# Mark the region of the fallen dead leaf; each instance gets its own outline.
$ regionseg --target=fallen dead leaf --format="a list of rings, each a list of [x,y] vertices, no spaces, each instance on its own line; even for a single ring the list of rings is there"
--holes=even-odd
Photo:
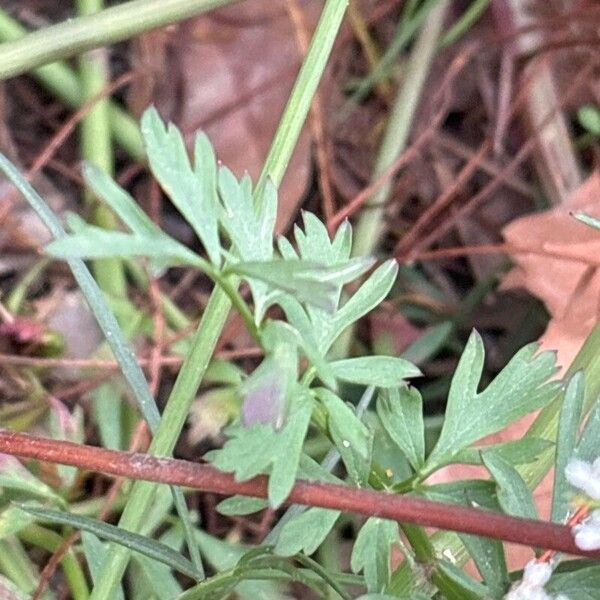
[[[594,172],[566,202],[548,211],[527,216],[514,221],[503,230],[505,240],[513,247],[523,251],[530,249],[537,253],[518,253],[513,256],[516,265],[503,282],[503,288],[523,287],[544,302],[551,316],[548,326],[540,341],[543,348],[557,351],[559,364],[564,368],[568,367],[598,319],[600,292],[600,273],[597,267],[600,256],[600,232],[580,223],[570,215],[574,212],[582,212],[600,218],[600,173]],[[556,254],[580,261],[557,258]],[[539,253],[548,252],[548,257]]]

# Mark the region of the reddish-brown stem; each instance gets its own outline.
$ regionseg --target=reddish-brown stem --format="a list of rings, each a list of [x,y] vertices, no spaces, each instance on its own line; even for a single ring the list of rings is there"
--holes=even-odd
[[[399,495],[332,484],[297,481],[287,500],[287,504],[298,504],[332,509],[478,535],[529,546],[556,550],[564,553],[600,559],[600,551],[584,552],[576,546],[569,527],[535,520],[517,518],[481,509],[435,502],[405,495]],[[75,466],[112,475],[182,486],[225,495],[240,495],[267,498],[267,478],[262,476],[246,481],[236,481],[232,475],[221,472],[212,466],[175,459],[154,457],[146,454],[122,452],[42,438],[6,430],[0,430],[0,452],[22,457]]]

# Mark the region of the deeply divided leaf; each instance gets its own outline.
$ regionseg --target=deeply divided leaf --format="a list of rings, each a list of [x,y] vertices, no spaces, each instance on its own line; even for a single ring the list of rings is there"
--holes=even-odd
[[[443,428],[437,443],[427,461],[428,466],[432,471],[439,465],[450,461],[459,451],[475,441],[498,431],[519,418],[544,406],[557,396],[561,383],[548,381],[556,371],[554,353],[544,352],[537,354],[537,345],[533,344],[523,347],[488,386],[484,391],[477,391],[483,368],[484,356],[483,343],[478,333],[472,332],[452,380]]]

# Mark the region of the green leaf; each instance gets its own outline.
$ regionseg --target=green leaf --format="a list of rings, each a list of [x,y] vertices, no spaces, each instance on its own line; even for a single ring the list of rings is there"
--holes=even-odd
[[[600,438],[600,396],[591,409],[589,413],[575,451],[575,456],[580,459],[592,462],[598,457],[598,441]]]
[[[222,449],[207,453],[205,457],[221,470],[235,473],[236,479],[242,481],[253,477],[261,473],[270,472],[268,491],[270,507],[276,508],[285,500],[294,484],[304,441],[312,413],[313,401],[305,388],[298,387],[293,399],[293,403],[286,423],[280,431],[275,431],[272,427],[264,425],[256,425],[249,427],[230,427],[227,433],[231,436]]]
[[[580,107],[577,114],[579,122],[583,128],[595,136],[600,136],[600,107],[592,105],[586,105],[581,107]]]
[[[359,258],[335,265],[327,266],[319,263],[300,260],[285,260],[277,259],[268,261],[250,262],[241,262],[229,265],[224,274],[233,273],[248,278],[265,282],[277,290],[282,290],[294,295],[299,300],[327,311],[332,312],[336,309],[336,295],[340,286],[355,279],[371,267],[374,262],[370,259]]]
[[[142,256],[161,259],[171,264],[190,264],[200,268],[204,266],[200,257],[174,240],[163,234],[155,237],[143,237],[139,235],[107,230],[91,225],[86,225],[78,228],[77,233],[60,237],[47,245],[45,250],[52,256],[63,259],[89,259],[113,257],[135,257]]]
[[[328,429],[332,439],[340,453],[349,475],[357,485],[363,485],[367,483],[369,475],[372,453],[373,438],[372,434],[351,408],[340,398],[332,392],[324,388],[319,388],[314,391],[325,407],[328,414]]]
[[[141,555],[134,556],[132,565],[135,579],[142,588],[142,592],[139,597],[145,600],[167,600],[177,598],[182,592],[181,586],[173,575],[170,569],[164,564]]]
[[[445,321],[436,325],[426,328],[419,337],[402,352],[401,357],[417,365],[422,364],[434,356],[444,347],[453,331],[455,326],[452,321]]]
[[[90,574],[91,574],[92,582],[96,583],[103,561],[109,548],[96,536],[88,531],[83,531],[81,537],[83,548]],[[122,587],[120,584],[112,596],[112,600],[123,600],[124,596]]]
[[[398,271],[398,265],[395,260],[388,260],[376,269],[362,285],[354,295],[339,309],[334,318],[333,330],[328,341],[330,344],[350,325],[359,319],[381,303],[385,298],[390,290],[396,278]]]
[[[164,235],[160,229],[140,207],[131,195],[127,192],[104,171],[92,163],[84,162],[82,168],[83,177],[88,185],[96,195],[106,202],[132,232],[142,237],[159,237]]]
[[[366,356],[357,358],[343,359],[330,363],[334,376],[341,380],[364,385],[372,385],[377,387],[390,388],[400,385],[404,379],[420,376],[422,372],[411,363],[403,359],[389,356]]]
[[[276,191],[272,183],[266,189],[264,210],[261,214],[257,214],[252,197],[251,183],[248,177],[244,178],[239,182],[231,171],[225,167],[220,167],[218,174],[218,186],[222,204],[220,216],[220,221],[232,242],[241,260],[245,262],[262,261],[269,261],[273,255],[273,232],[275,221],[277,197]]]
[[[37,508],[27,505],[20,505],[21,509],[33,515],[40,521],[66,525],[92,533],[102,539],[114,542],[159,561],[184,574],[194,579],[200,579],[200,574],[191,562],[167,546],[156,541],[109,524],[71,513],[63,512],[42,508]]]
[[[493,477],[497,484],[497,493],[498,501],[503,511],[510,515],[534,519],[538,519],[537,510],[531,492],[517,470],[494,451],[483,451],[482,456],[483,462]]]
[[[460,451],[453,457],[452,462],[461,464],[482,465],[483,463],[481,453],[485,451],[493,451],[500,456],[506,461],[513,465],[529,464],[538,461],[540,456],[555,445],[553,442],[545,439],[533,437],[523,437],[525,438],[502,443],[468,447]]]
[[[234,568],[249,550],[248,546],[223,541],[208,534],[201,530],[196,530],[196,536],[200,549],[207,562],[220,572]],[[236,595],[242,600],[279,600],[286,597],[281,585],[272,581],[256,581],[248,580],[235,584],[239,578],[230,585],[235,587]],[[217,578],[208,578],[207,582]],[[203,599],[207,596],[198,596]],[[220,599],[224,596],[216,596]]]
[[[4,454],[0,454],[0,494],[4,491],[12,491],[19,492],[27,496],[32,496],[48,500],[53,503],[63,506],[66,506],[64,499],[49,486],[34,476],[29,470],[24,467],[18,459],[10,455]]]
[[[192,170],[182,135],[172,123],[165,127],[156,109],[150,108],[142,115],[141,128],[151,169],[163,189],[200,239],[209,256],[211,262],[217,266],[221,265],[221,249],[218,232],[218,202],[216,190],[216,162],[210,143],[204,134],[200,133],[196,136],[195,151],[195,164]]]
[[[291,556],[300,552],[310,555],[314,553],[322,543],[335,524],[341,512],[322,508],[310,508],[304,512],[294,517],[284,525],[280,532],[275,549],[275,553],[281,556]]]
[[[600,587],[600,564],[591,565],[586,561],[579,561],[570,561],[571,570],[568,572],[555,572],[550,580],[545,587],[548,593],[553,594],[561,593],[571,600],[597,600]]]
[[[468,575],[461,569],[446,560],[438,560],[436,565],[437,577],[441,577],[444,582],[443,589],[444,597],[448,600],[487,600],[489,593],[488,588]]]
[[[391,574],[391,546],[399,541],[399,532],[397,522],[373,517],[367,520],[361,529],[356,539],[351,556],[351,567],[353,572],[357,573],[362,570],[364,574],[366,584],[369,592],[383,592],[389,582]]]
[[[474,562],[484,582],[489,590],[493,598],[502,598],[506,590],[509,586],[510,580],[508,573],[504,551],[503,544],[499,541],[472,535],[460,534],[459,536]]]
[[[220,514],[228,516],[239,515],[246,515],[255,513],[263,510],[268,507],[268,502],[261,498],[256,498],[241,496],[232,496],[222,501],[217,505],[216,509]]]
[[[496,485],[492,481],[477,479],[475,480],[462,480],[439,484],[425,486],[420,491],[423,496],[430,499],[438,502],[455,503],[471,506],[474,504],[492,510],[500,510],[496,494]]]
[[[404,454],[415,471],[418,471],[424,462],[425,454],[424,426],[423,417],[423,402],[420,393],[414,388],[404,386],[400,388],[390,388],[381,390],[377,399],[376,409],[380,420],[385,430],[397,446]]]
[[[577,372],[569,381],[565,390],[559,417],[556,446],[556,452],[552,501],[551,521],[564,522],[570,513],[569,496],[570,486],[565,475],[565,469],[569,460],[574,456],[583,407],[585,385],[583,372]]]
[[[34,521],[34,517],[13,504],[8,504],[0,513],[0,540],[1,540],[13,535]]]
[[[555,372],[555,354],[550,352],[537,353],[538,345],[531,344],[522,348],[488,386],[484,391],[478,393],[477,389],[483,369],[484,353],[483,343],[478,333],[472,332],[451,382],[443,428],[437,443],[427,461],[426,465],[431,472],[441,464],[446,463],[458,452],[473,442],[499,430],[523,416],[546,405],[556,396],[561,384],[548,381]]]

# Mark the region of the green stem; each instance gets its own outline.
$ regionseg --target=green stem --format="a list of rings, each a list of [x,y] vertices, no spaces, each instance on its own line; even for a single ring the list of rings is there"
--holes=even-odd
[[[104,46],[130,38],[140,33],[175,23],[233,2],[233,0],[131,0],[104,10],[95,14],[88,14],[47,27],[31,33],[21,39],[16,39],[0,46],[0,80],[21,74],[39,66],[74,56],[91,49]]]
[[[322,74],[346,7],[346,0],[327,0],[305,60],[312,68],[302,67],[283,115],[262,173],[256,195],[260,196],[262,188],[269,177],[279,185],[306,117],[312,96],[307,98],[307,90],[313,95]],[[150,453],[162,456],[171,454],[215,348],[231,306],[228,296],[220,287],[216,287],[211,296],[197,331],[192,341],[191,349],[182,366],[150,448]],[[102,566],[97,585],[92,592],[92,600],[108,600],[114,593],[128,563],[130,552],[122,546],[113,544]],[[132,531],[138,530],[152,501],[156,485],[145,482],[135,482],[118,525]]]
[[[436,52],[449,4],[449,0],[441,0],[430,12],[411,52],[403,82],[397,94],[374,167],[373,180],[381,176],[394,162],[405,148],[424,85]],[[366,203],[355,228],[353,253],[356,257],[370,254],[374,251],[381,240],[381,232],[386,204],[392,185],[389,179]]]
[[[61,561],[62,567],[74,600],[87,600],[89,597],[89,592],[84,574],[71,548],[64,556]],[[21,540],[44,549],[49,552],[54,553],[62,547],[65,541],[63,537],[57,533],[51,530],[36,524],[32,524],[19,531],[18,535]]]
[[[38,67],[32,70],[31,74],[38,80],[45,89],[72,109],[79,108],[83,102],[83,97],[80,80],[75,71],[64,62],[56,62]],[[137,124],[134,119],[115,102],[109,101],[109,108],[112,132],[116,141],[128,152],[132,159],[140,161],[145,159],[145,155],[141,135]],[[1,49],[7,43],[23,39],[28,35],[28,31],[5,11],[0,8],[0,35]]]
[[[18,538],[11,536],[0,540],[0,572],[7,576],[18,588],[26,593],[33,592],[37,586],[37,580],[39,576],[36,569]]]
[[[109,117],[108,98],[103,98],[95,101],[80,123],[80,150],[81,158],[94,164],[107,173],[113,175],[113,153]],[[82,54],[79,59],[79,69],[81,85],[82,99],[87,101],[100,94],[109,81],[107,50],[98,49]],[[116,258],[93,261],[93,269],[96,280],[103,291],[117,298],[127,298],[127,285],[122,261]],[[86,194],[86,199],[94,205],[92,221],[95,225],[113,231],[117,226],[117,219],[110,209],[91,195]],[[103,0],[77,0],[77,7],[80,15],[85,16],[101,12],[104,4]]]

